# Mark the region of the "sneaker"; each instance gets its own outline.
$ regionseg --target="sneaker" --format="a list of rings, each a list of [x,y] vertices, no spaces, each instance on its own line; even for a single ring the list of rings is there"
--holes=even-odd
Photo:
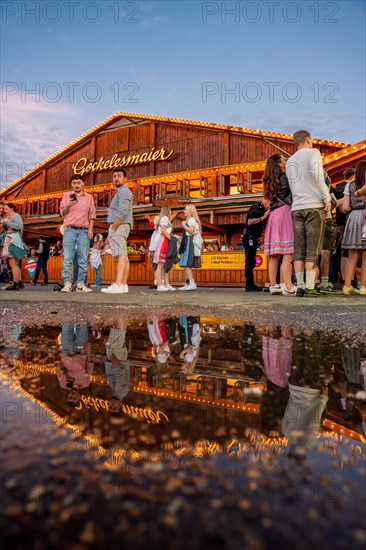
[[[307,288],[305,288],[304,291],[304,298],[305,296],[314,297],[318,297],[325,296],[326,294],[318,289],[316,288],[311,289]]]
[[[166,286],[162,285],[161,285],[157,287],[157,291],[160,292],[162,292],[169,291],[169,290]]]
[[[101,285],[92,284],[91,287],[92,288],[101,288]]]
[[[282,292],[281,286],[277,284],[278,285],[272,286],[270,286],[269,289],[270,294],[276,295],[277,294],[281,294]]]
[[[87,293],[93,292],[91,288],[90,288],[83,282],[79,283],[78,283],[76,287],[76,292],[80,292]]]
[[[101,290],[102,293],[114,293],[118,294],[120,293],[124,293],[128,292],[128,289],[124,288],[128,285],[118,285],[114,283],[113,284],[106,288]]]
[[[126,284],[121,286],[123,287],[125,293],[128,293],[129,291],[128,285]]]
[[[185,290],[188,291],[195,290],[197,289],[197,285],[193,282],[194,283],[190,283]]]
[[[360,290],[355,288],[354,286],[347,287],[344,285],[342,289],[342,294],[347,295],[355,294],[359,294],[360,292]]]
[[[63,288],[62,287],[61,292],[72,292],[72,286],[70,281],[66,281]]]
[[[182,286],[183,287],[178,288],[179,291],[183,291],[187,290],[188,285],[187,284],[187,283]]]
[[[245,292],[262,292],[263,289],[255,285],[247,287],[245,287]]]
[[[171,285],[169,284],[164,286],[170,291],[174,291],[178,290]]]
[[[336,293],[336,291],[333,287],[329,285],[330,286],[325,287],[321,287],[320,291],[327,293],[327,294],[330,293]]]
[[[6,289],[4,290],[6,290],[13,291],[11,290],[19,291],[19,283],[14,283],[14,282],[11,284],[4,288]]]
[[[283,287],[281,292],[283,296],[289,297],[293,297],[297,296],[297,290],[295,286],[293,285],[291,289],[289,291],[286,287],[286,286]]]
[[[366,296],[366,287],[361,286],[359,292],[360,295],[362,295]]]

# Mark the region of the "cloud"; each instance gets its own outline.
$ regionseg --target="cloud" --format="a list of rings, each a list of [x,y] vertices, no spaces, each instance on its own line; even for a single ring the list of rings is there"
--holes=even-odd
[[[57,151],[71,141],[80,131],[76,125],[77,115],[76,106],[60,101],[56,103],[48,103],[42,98],[28,95],[25,99],[20,92],[15,94],[6,96],[2,93],[2,123],[0,140],[1,144],[1,188],[5,187]]]

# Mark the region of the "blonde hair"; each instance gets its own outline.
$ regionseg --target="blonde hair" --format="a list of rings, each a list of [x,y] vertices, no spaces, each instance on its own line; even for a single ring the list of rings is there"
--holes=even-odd
[[[169,219],[170,220],[171,213],[171,209],[170,206],[166,205],[163,205],[159,214],[159,221],[163,216],[167,216]]]
[[[201,234],[202,232],[202,227],[200,219],[195,206],[192,204],[188,204],[187,203],[186,208],[188,208],[191,217],[193,217],[196,221],[198,225],[199,231]]]

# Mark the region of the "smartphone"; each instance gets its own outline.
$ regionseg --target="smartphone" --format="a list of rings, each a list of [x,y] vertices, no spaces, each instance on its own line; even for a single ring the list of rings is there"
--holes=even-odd
[[[70,199],[73,201],[77,201],[77,197],[75,193],[71,193],[73,194],[70,194]]]

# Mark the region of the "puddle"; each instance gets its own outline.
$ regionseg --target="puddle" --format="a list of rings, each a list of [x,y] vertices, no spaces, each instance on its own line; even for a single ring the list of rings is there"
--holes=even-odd
[[[358,547],[366,542],[365,516],[366,349],[312,330],[305,333],[276,326],[255,326],[214,318],[193,316],[144,319],[123,318],[112,326],[93,327],[69,324],[38,329],[21,326],[4,328],[1,353],[2,399],[2,459],[3,511],[0,524],[7,543],[21,547],[30,535],[40,548],[61,547],[78,542],[83,547],[100,547],[122,535],[132,547],[198,548],[204,542],[210,548],[243,547],[266,548],[274,536],[291,544],[302,533],[305,548],[326,536],[334,548]],[[284,526],[283,516],[291,505],[300,515]],[[184,533],[188,528],[190,540],[170,540],[171,533]],[[203,525],[190,524],[199,513]],[[333,523],[338,522],[336,538],[333,532]],[[102,505],[108,516],[98,515]],[[35,516],[42,526],[34,528]]]

